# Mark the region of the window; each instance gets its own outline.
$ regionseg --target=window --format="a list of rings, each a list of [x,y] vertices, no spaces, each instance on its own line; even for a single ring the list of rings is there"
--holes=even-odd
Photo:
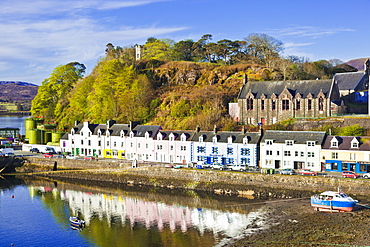
[[[356,160],[356,153],[350,153],[350,160]]]
[[[240,163],[245,165],[249,165],[250,163],[250,158],[241,158]]]
[[[88,140],[88,146],[91,146],[91,140]]]
[[[308,110],[312,110],[312,99],[308,99]]]
[[[105,142],[107,143],[107,146],[109,146],[109,141]]]
[[[139,149],[141,146],[141,144],[139,143],[137,145]]]
[[[352,148],[358,148],[358,143],[356,142],[352,142]]]
[[[99,139],[98,143],[98,146],[101,146],[101,141]]]
[[[300,156],[303,157],[304,157],[304,153],[305,152],[301,151]]]
[[[332,159],[338,159],[338,153],[336,152],[332,152]]]
[[[84,142],[82,141],[84,140],[81,140],[81,144],[82,146]]]
[[[261,110],[265,110],[265,100],[262,99],[261,102]]]
[[[301,104],[299,99],[297,99],[296,102],[296,110],[300,110],[301,108]]]
[[[276,110],[276,101],[274,100],[272,100],[271,110],[272,108],[272,110]]]
[[[308,141],[307,144],[307,146],[315,146],[315,142],[313,141]]]
[[[286,146],[293,146],[293,141],[289,140],[286,141]]]
[[[299,156],[299,152],[297,151],[295,151],[295,157],[298,157]]]
[[[241,155],[249,156],[250,154],[250,149],[248,148],[241,148]]]
[[[284,156],[291,156],[291,152],[289,151],[284,151]]]
[[[314,152],[308,152],[307,155],[307,157],[315,157]]]
[[[233,153],[233,148],[227,148],[227,154],[232,155]]]
[[[116,141],[114,141],[114,147],[116,147]]]
[[[197,148],[197,152],[200,153],[205,153],[206,151],[205,147],[199,146]]]
[[[186,146],[182,146],[180,147],[181,151],[186,151]]]
[[[336,139],[332,139],[331,142],[331,147],[338,147],[338,141]]]
[[[248,98],[246,102],[247,102],[247,110],[253,110],[253,99],[252,98]]]
[[[162,150],[163,148],[163,146],[161,145],[157,145],[157,150]]]
[[[283,100],[282,101],[282,110],[289,110],[289,100],[285,99]]]
[[[320,97],[319,100],[319,111],[323,111],[324,109],[324,101],[323,97]]]
[[[266,150],[266,154],[267,156],[272,155],[272,150]]]
[[[273,143],[273,141],[271,140],[266,140],[266,145],[272,145]]]
[[[150,148],[149,147],[149,144],[148,143],[144,144],[146,145],[146,149]]]
[[[218,147],[212,147],[212,154],[217,154],[218,152]]]
[[[174,148],[174,146],[172,144],[170,147],[171,152]]]

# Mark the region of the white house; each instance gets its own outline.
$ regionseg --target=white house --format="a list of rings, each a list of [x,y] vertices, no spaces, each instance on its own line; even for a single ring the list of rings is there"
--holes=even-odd
[[[315,171],[321,171],[322,167],[320,157],[321,148],[326,136],[325,132],[305,131],[266,131],[260,143],[260,152],[261,168],[278,169],[283,169],[287,168],[296,169],[309,169]]]

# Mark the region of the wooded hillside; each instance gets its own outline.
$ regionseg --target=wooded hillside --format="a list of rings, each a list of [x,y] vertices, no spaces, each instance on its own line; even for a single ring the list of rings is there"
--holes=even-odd
[[[253,34],[244,41],[223,40],[215,43],[209,41],[211,37],[206,35],[196,42],[189,40],[176,42],[151,38],[144,44],[141,59],[135,60],[135,47],[115,47],[111,44],[107,44],[106,55],[96,66],[91,74],[84,78],[85,66],[77,62],[56,67],[50,77],[44,80],[32,104],[31,115],[43,117],[45,121],[55,121],[61,129],[68,129],[77,121],[90,121],[94,123],[103,123],[109,120],[115,120],[119,123],[127,123],[131,121],[139,121],[144,124],[160,125],[165,129],[195,129],[198,125],[201,129],[210,130],[216,125],[222,130],[234,130],[238,127],[228,114],[228,103],[235,102],[245,75],[249,80],[269,80],[330,78],[336,72],[354,70],[349,66],[345,66],[337,61],[325,61],[309,62],[305,59],[294,57],[285,58],[279,55],[281,43],[269,36]]]

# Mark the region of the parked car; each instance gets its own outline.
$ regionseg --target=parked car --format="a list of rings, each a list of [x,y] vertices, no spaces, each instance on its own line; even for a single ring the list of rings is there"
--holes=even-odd
[[[31,148],[29,151],[33,153],[39,153],[40,152],[38,148]]]
[[[297,173],[292,169],[284,169],[282,170],[278,173],[285,175],[293,175]]]
[[[247,169],[247,165],[243,164],[235,164],[233,165],[229,168],[233,171],[246,171]]]
[[[86,160],[93,160],[96,158],[92,156],[84,156],[83,159]]]
[[[46,158],[52,158],[55,156],[51,153],[45,153],[44,156]]]
[[[189,166],[182,164],[176,164],[178,165],[174,165],[173,168],[179,169],[182,168],[186,168]]]
[[[317,173],[308,169],[300,169],[298,172],[298,174],[303,175],[317,176]]]
[[[367,179],[370,178],[370,172],[363,174],[362,177]]]
[[[358,178],[359,176],[359,175],[351,171],[343,171],[342,173],[342,177],[345,178]]]
[[[227,165],[219,164],[221,163],[214,163],[212,164],[211,165],[211,169],[224,170],[228,169],[227,168]]]
[[[68,155],[67,154],[66,159],[78,159],[78,157],[73,155]]]

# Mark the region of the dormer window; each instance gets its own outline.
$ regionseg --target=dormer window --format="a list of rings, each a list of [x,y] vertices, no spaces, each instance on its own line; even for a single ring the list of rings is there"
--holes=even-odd
[[[359,141],[355,138],[353,138],[351,142],[351,148],[359,148]]]
[[[98,137],[101,137],[101,132],[99,130],[98,134]]]
[[[163,138],[162,134],[160,134],[162,133],[158,134],[157,140],[161,141]]]
[[[331,141],[331,147],[334,148],[338,148],[339,144],[338,146],[338,140],[334,137]]]
[[[83,132],[81,130],[80,135],[83,136]]]
[[[169,141],[174,141],[174,137],[172,133],[169,137]]]
[[[133,138],[134,137],[134,133],[132,131],[130,134],[130,138]]]
[[[145,134],[145,139],[148,139],[149,137],[149,133],[147,131]]]
[[[183,134],[181,137],[181,141],[184,142],[186,141],[186,136]]]
[[[203,140],[203,136],[200,136],[199,138],[199,142],[201,142],[202,144]]]
[[[217,143],[217,136],[214,136],[213,139],[213,143]]]
[[[244,145],[248,144],[248,137],[244,137],[243,139],[243,143]]]
[[[228,144],[232,144],[232,137],[230,135],[227,140]]]

